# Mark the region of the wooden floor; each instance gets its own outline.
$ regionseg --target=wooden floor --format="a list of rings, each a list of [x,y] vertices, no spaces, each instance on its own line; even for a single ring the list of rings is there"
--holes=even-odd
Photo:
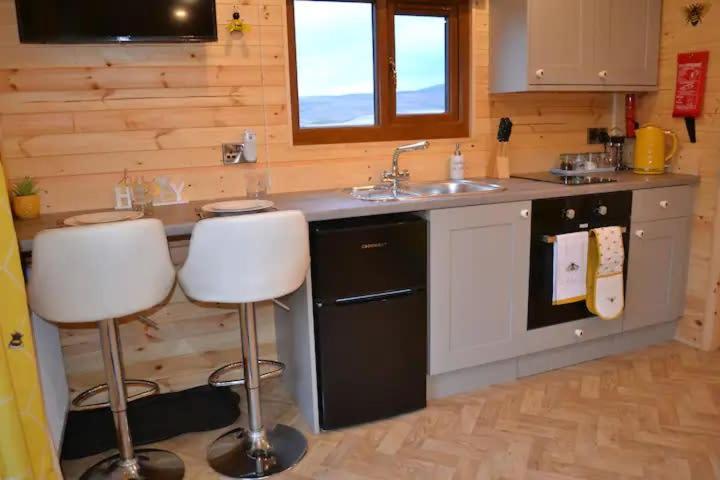
[[[596,479],[720,479],[720,352],[700,352],[674,342],[623,355],[607,358],[432,402],[424,411],[356,428],[309,437],[311,449],[296,470],[274,477],[283,480],[331,479],[353,480],[370,479],[440,479],[444,480],[517,479],[539,480]],[[206,446],[221,432],[182,436],[156,445],[176,452],[186,461],[186,479],[199,480],[220,478],[207,467],[204,460]],[[306,431],[306,427],[276,381],[267,383],[263,394],[266,420],[292,424]],[[63,464],[67,479],[74,479],[98,457]]]

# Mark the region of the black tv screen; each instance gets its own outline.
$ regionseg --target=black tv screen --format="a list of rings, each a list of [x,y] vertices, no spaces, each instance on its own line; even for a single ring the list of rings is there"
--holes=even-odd
[[[215,0],[16,0],[16,4],[20,41],[24,43],[88,43],[163,42],[208,42],[217,40],[217,30]]]

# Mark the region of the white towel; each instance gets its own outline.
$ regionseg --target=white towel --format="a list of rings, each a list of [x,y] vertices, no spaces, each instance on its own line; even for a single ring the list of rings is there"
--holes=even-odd
[[[587,273],[588,233],[584,231],[560,235],[556,236],[554,245],[553,286],[553,305],[559,305],[581,301],[586,298]]]

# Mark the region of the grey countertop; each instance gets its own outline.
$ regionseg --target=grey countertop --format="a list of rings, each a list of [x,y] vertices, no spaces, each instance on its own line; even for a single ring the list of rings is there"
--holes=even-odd
[[[279,210],[297,209],[303,211],[308,221],[313,221],[383,214],[499,203],[607,192],[698,184],[699,177],[688,175],[669,174],[661,175],[637,175],[630,172],[616,173],[618,181],[614,183],[572,186],[512,178],[503,180],[489,178],[475,179],[502,185],[506,189],[501,191],[460,194],[449,196],[429,197],[390,202],[369,202],[352,198],[346,190],[339,189],[275,194],[267,196]],[[155,207],[153,217],[160,219],[164,224],[168,237],[188,236],[199,219],[198,211],[201,206],[214,200],[204,200],[182,205]],[[14,224],[22,252],[31,252],[33,236],[44,229],[60,227],[65,218],[82,213],[77,211],[41,215],[33,220],[17,220]]]

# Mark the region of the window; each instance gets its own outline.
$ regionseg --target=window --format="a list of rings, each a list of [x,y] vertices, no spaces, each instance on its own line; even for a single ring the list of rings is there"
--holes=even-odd
[[[308,144],[455,137],[468,136],[470,61],[469,0],[288,0],[291,93],[294,143]]]

